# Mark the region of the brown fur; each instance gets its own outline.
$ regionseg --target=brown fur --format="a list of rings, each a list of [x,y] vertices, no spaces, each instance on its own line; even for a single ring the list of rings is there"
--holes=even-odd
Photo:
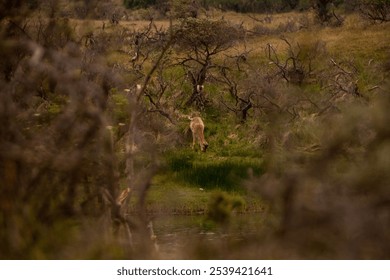
[[[193,117],[189,119],[191,120],[190,124],[190,128],[192,132],[193,139],[192,148],[195,149],[196,142],[197,140],[200,146],[201,150],[201,151],[205,152],[208,146],[208,144],[204,137],[204,124],[201,118],[199,117]]]

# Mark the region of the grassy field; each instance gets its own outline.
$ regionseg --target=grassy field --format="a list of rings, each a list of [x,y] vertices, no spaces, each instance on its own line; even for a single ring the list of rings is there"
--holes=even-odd
[[[320,23],[311,10],[276,14],[240,14],[212,9],[201,11],[198,18],[174,19],[172,30],[168,19],[159,14],[151,21],[152,10],[125,11],[121,3],[122,13],[117,21],[104,17],[91,16],[85,19],[78,14],[84,11],[64,1],[59,7],[47,5],[33,10],[8,9],[0,21],[0,118],[0,223],[5,227],[0,233],[0,257],[21,259],[38,258],[155,258],[154,236],[149,223],[153,217],[163,226],[158,217],[194,216],[198,232],[222,229],[214,240],[198,238],[177,256],[184,258],[261,258],[380,259],[389,257],[389,209],[389,125],[390,22],[375,24],[364,19],[357,13],[340,13],[344,21],[337,25]],[[189,129],[189,115],[200,115],[205,122],[205,137],[209,145],[207,152],[191,149],[192,138]],[[245,214],[255,221],[251,233],[240,233],[240,239],[223,235],[229,231],[229,221],[245,219]],[[128,188],[132,191],[129,200],[118,194]],[[78,16],[71,17],[60,8],[65,7]],[[66,236],[64,245],[57,240]]]
[[[154,180],[148,196],[148,209],[152,212],[163,212],[179,214],[206,213],[211,197],[217,192],[223,192],[243,200],[244,204],[239,211],[261,211],[264,207],[260,199],[248,192],[244,185],[246,179],[263,174],[267,167],[264,148],[258,145],[257,140],[262,135],[255,135],[251,132],[251,124],[259,122],[251,119],[246,125],[240,125],[231,117],[226,118],[218,112],[206,112],[204,116],[206,120],[206,137],[210,144],[208,151],[204,153],[193,151],[189,148],[191,141],[186,122],[180,122],[180,133],[186,132],[184,143],[164,154],[164,165]],[[249,50],[249,63],[259,67],[263,64],[268,64],[265,51],[267,44],[271,44],[282,53],[288,51],[288,46],[280,37],[287,38],[302,48],[309,47],[318,41],[323,42],[326,50],[326,58],[318,58],[316,67],[321,71],[332,66],[330,59],[346,61],[352,61],[359,68],[358,83],[364,92],[381,82],[385,79],[385,74],[377,70],[381,62],[389,57],[390,38],[387,34],[390,24],[372,25],[365,22],[356,14],[348,15],[342,27],[324,27],[314,23],[314,14],[293,12],[282,14],[270,15],[243,15],[230,12],[224,13],[215,11],[207,14],[214,19],[218,19],[222,17],[233,24],[242,24],[248,30],[257,30],[258,25],[262,25],[270,34],[263,35],[249,34],[244,45],[240,44],[227,52],[233,54],[245,49]],[[120,23],[127,28],[143,29],[148,25],[148,21],[133,21]],[[322,89],[309,83],[304,86],[304,91],[311,95],[319,93]],[[299,27],[292,32],[286,31],[286,27],[289,23],[300,24],[307,24],[307,26]],[[155,24],[159,27],[167,28],[169,23],[165,21],[156,21]],[[219,91],[222,89],[206,84],[210,91]],[[270,17],[270,23],[261,23],[257,20]],[[305,130],[304,124],[297,124],[297,129]],[[313,144],[310,139],[304,144],[308,146]],[[312,129],[308,125],[307,130]]]
[[[205,214],[213,196],[219,193],[224,193],[234,199],[243,200],[243,205],[236,211],[243,212],[260,212],[264,206],[259,198],[253,197],[243,185],[246,180],[262,174],[264,170],[262,152],[254,145],[249,145],[241,134],[245,131],[245,127],[228,128],[232,124],[218,125],[210,121],[205,130],[205,136],[210,145],[206,153],[201,152],[197,146],[194,151],[191,147],[192,139],[191,135],[186,135],[184,143],[178,147],[165,153],[161,169],[153,180],[147,199],[148,211],[153,212],[180,214]],[[235,133],[228,133],[234,129]]]

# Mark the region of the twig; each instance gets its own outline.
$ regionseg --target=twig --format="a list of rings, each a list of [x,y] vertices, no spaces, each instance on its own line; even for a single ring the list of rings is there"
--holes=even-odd
[[[377,86],[371,87],[373,88],[368,89],[368,91],[372,91],[378,89],[382,88],[381,87],[376,85]]]
[[[343,68],[337,63],[335,62],[333,58],[330,59],[330,60],[334,66],[335,66],[339,69],[346,74],[351,75],[354,73],[349,72]]]

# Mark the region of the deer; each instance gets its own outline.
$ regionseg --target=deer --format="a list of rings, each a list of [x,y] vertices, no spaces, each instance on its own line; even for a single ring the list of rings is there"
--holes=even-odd
[[[190,121],[190,128],[192,132],[193,141],[192,145],[192,149],[195,149],[196,142],[197,140],[199,144],[202,152],[205,152],[208,146],[208,144],[204,137],[204,126],[205,128],[203,121],[200,117],[189,117]]]

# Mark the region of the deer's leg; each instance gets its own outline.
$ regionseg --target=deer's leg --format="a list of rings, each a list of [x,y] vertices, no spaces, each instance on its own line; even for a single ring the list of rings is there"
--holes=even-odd
[[[196,143],[196,138],[195,133],[196,132],[192,131],[192,135],[193,139],[192,148],[194,151]]]

